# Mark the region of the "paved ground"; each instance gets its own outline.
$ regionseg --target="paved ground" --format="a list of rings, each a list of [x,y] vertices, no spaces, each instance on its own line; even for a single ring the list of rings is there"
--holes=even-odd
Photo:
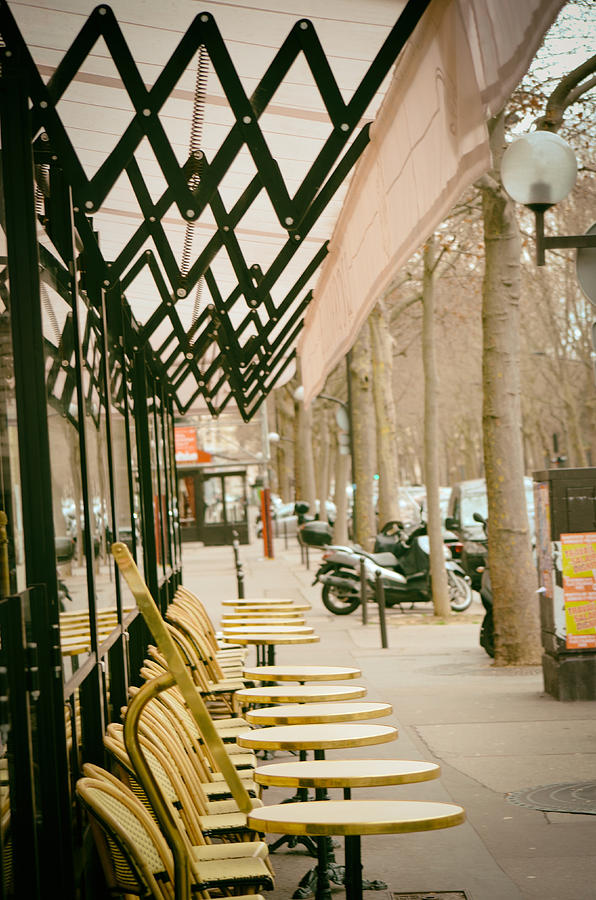
[[[363,627],[359,611],[347,617],[333,616],[321,605],[319,588],[311,585],[318,554],[311,551],[310,572],[301,562],[298,548],[276,543],[276,560],[263,560],[260,544],[240,547],[247,596],[283,596],[306,599],[313,605],[307,619],[321,637],[319,644],[277,648],[277,662],[360,666],[368,699],[391,702],[395,715],[379,721],[398,725],[399,741],[361,750],[335,751],[335,756],[370,756],[433,760],[441,765],[441,779],[418,785],[362,790],[355,797],[442,800],[461,804],[467,811],[467,822],[460,827],[417,835],[369,837],[363,839],[364,877],[387,881],[388,891],[364,893],[366,900],[408,897],[448,899],[443,892],[464,892],[467,900],[583,900],[596,897],[596,815],[548,813],[515,805],[506,799],[507,792],[558,783],[596,780],[596,702],[560,703],[544,694],[540,668],[496,669],[478,644],[481,604],[443,624],[435,624],[429,611],[420,607],[408,613],[389,610],[388,649],[382,649],[376,610]],[[183,555],[184,583],[199,595],[218,624],[222,599],[237,597],[232,549],[186,544]],[[288,899],[312,861],[301,849],[283,850],[272,856],[278,881],[271,900]],[[279,802],[288,792],[269,788],[262,797],[266,804]],[[459,900],[464,894],[450,894],[448,900]],[[343,859],[343,849],[337,846],[338,861]],[[254,648],[249,649],[249,662],[254,662]]]

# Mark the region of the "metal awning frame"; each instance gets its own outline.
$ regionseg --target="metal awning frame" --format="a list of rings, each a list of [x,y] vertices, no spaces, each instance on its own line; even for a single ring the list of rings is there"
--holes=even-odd
[[[74,221],[82,251],[77,264],[83,278],[86,264],[94,267],[107,294],[125,295],[141,272],[150,274],[160,305],[142,326],[130,312],[123,337],[128,354],[148,345],[159,370],[166,375],[179,412],[185,414],[201,394],[213,416],[218,414],[233,397],[244,420],[249,420],[295,356],[294,346],[313,292],[305,288],[328,252],[328,241],[323,242],[277,307],[270,291],[369,142],[370,123],[360,124],[363,114],[431,0],[409,0],[349,102],[345,103],[312,23],[304,18],[295,24],[251,96],[247,96],[213,17],[207,12],[196,16],[151,89],[145,86],[116,18],[106,5],[96,7],[48,81],[44,83],[5,0],[0,0],[0,58],[16,60],[31,99],[31,118],[35,160],[40,167],[59,167],[72,192]],[[136,114],[93,178],[88,178],[56,108],[91,50],[103,37]],[[308,64],[333,128],[294,195],[290,197],[280,170],[258,123],[293,63],[302,54]],[[236,121],[211,161],[199,150],[180,167],[159,117],[160,110],[200,47],[204,45]],[[98,211],[121,175],[126,174],[144,219],[115,260],[104,260],[91,216]],[[267,271],[247,263],[234,232],[246,211],[264,190],[287,237]],[[174,204],[184,222],[197,222],[208,206],[216,222],[216,231],[183,275],[161,221]],[[219,192],[220,183],[243,148],[247,148],[258,171],[231,209],[226,209]],[[153,202],[134,152],[147,137],[169,187]],[[203,278],[212,300],[186,331],[175,306]],[[226,297],[221,294],[210,264],[221,249],[226,250],[238,284]],[[235,328],[231,315],[246,304],[249,310]],[[166,322],[171,331],[165,340],[157,341],[156,330]],[[50,179],[40,177],[37,186],[47,192]],[[150,239],[156,251],[145,248]]]

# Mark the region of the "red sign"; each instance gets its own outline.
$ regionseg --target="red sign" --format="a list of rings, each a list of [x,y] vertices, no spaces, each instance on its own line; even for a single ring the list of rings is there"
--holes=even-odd
[[[212,458],[211,454],[198,448],[196,430],[193,426],[186,427],[180,426],[176,426],[174,430],[175,440],[175,456],[177,464],[195,464],[205,462],[210,462]]]

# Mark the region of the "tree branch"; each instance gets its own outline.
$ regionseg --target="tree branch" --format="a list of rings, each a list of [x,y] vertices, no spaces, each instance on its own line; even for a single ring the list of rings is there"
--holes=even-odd
[[[559,129],[562,123],[565,110],[580,97],[596,85],[596,77],[592,77],[596,71],[596,54],[563,77],[546,102],[545,114],[536,123],[538,130],[545,130],[555,132]],[[584,79],[589,79],[583,84]]]

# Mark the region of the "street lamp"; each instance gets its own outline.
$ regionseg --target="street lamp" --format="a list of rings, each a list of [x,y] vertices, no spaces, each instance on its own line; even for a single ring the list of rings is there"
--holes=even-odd
[[[594,259],[596,255],[596,224],[583,235],[555,236],[544,236],[544,212],[567,196],[575,184],[577,173],[577,163],[574,152],[567,142],[557,134],[545,131],[537,131],[518,138],[509,145],[502,158],[501,175],[503,186],[512,199],[525,205],[535,213],[536,227],[536,260],[538,267],[545,264],[545,250],[556,248],[578,248],[578,275],[582,288],[591,302],[596,303],[596,282],[585,276],[584,270],[589,269],[594,273]]]

